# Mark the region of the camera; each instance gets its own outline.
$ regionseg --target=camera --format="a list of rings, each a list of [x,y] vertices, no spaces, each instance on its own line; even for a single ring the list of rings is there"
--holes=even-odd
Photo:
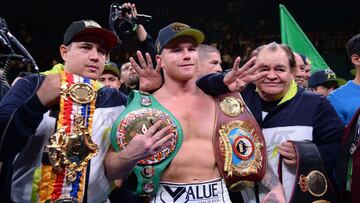
[[[138,14],[132,18],[128,18],[126,14],[131,12],[130,8],[125,7],[121,7],[118,3],[112,3],[110,7],[109,21],[110,29],[117,34],[121,41],[122,40],[128,39],[134,30],[135,32],[137,24],[143,24],[149,22],[152,18],[151,16],[142,14]]]
[[[126,7],[122,7],[121,9],[121,6],[120,6],[122,14],[126,15],[126,13],[130,13],[131,11],[131,9]]]

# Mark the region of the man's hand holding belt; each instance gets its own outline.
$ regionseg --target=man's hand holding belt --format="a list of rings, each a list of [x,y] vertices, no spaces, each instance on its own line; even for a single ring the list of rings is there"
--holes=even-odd
[[[166,146],[170,144],[170,142],[174,135],[173,133],[168,133],[171,128],[172,127],[168,126],[161,128],[161,127],[163,123],[160,119],[157,122],[152,125],[149,129],[147,129],[145,133],[141,136],[136,135],[129,143],[127,146],[126,150],[127,150],[131,158],[135,163],[143,159],[145,159],[149,157],[158,153],[162,146]]]

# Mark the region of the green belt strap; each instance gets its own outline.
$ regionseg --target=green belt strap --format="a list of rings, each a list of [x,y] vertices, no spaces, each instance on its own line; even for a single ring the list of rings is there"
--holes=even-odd
[[[157,101],[152,95],[137,91],[133,91],[129,94],[127,106],[117,119],[112,128],[110,137],[112,145],[115,151],[122,151],[135,134],[143,134],[144,124],[147,128],[160,119],[165,121],[163,126],[169,125],[173,127],[172,131],[175,132],[176,141],[173,140],[171,147],[163,148],[166,150],[161,150],[162,154],[157,154],[149,158],[139,161],[133,170],[129,177],[130,183],[134,194],[141,195],[156,195],[162,173],[180,149],[183,139],[183,133],[181,125],[173,115],[159,103]]]

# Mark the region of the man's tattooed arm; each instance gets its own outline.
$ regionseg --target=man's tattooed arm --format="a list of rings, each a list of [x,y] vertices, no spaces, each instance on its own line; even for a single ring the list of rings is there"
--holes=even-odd
[[[267,164],[267,166],[265,174],[261,182],[263,186],[270,190],[277,186],[277,185],[281,184],[278,178],[269,164]]]
[[[269,164],[267,164],[267,168],[264,176],[261,182],[262,185],[266,187],[269,191],[267,195],[263,198],[261,202],[264,203],[285,203],[285,196],[283,188],[281,183]]]

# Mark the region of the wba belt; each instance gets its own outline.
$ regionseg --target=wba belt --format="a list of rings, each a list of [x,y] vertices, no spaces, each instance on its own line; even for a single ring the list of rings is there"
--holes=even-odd
[[[50,164],[43,164],[41,170],[41,178],[39,184],[39,202],[82,202],[84,197],[86,181],[86,170],[91,158],[97,155],[98,147],[91,139],[92,131],[92,122],[95,106],[97,91],[99,87],[96,81],[61,71],[61,86],[60,109],[56,126],[56,132],[50,136],[50,144],[46,146],[45,150],[49,158]]]
[[[293,187],[293,191],[289,202],[302,202],[325,203],[330,203],[338,202],[338,198],[335,191],[326,174],[325,168],[324,168],[320,154],[315,144],[309,141],[292,141],[295,147],[297,155],[297,160],[296,177],[295,182]],[[282,180],[281,174],[281,170],[279,172],[280,180]],[[279,163],[283,162],[280,159]],[[280,165],[279,169],[283,168]]]
[[[229,93],[218,96],[216,108],[217,120],[215,136],[213,140],[216,162],[228,188],[233,191],[237,191],[254,185],[254,181],[260,181],[265,174],[266,164],[266,148],[263,134],[257,122],[244,102],[239,93]]]
[[[125,110],[117,119],[111,131],[111,142],[115,151],[120,151],[126,148],[127,145],[135,135],[139,134],[138,137],[145,133],[148,128],[159,120],[162,120],[164,124],[160,127],[171,126],[171,129],[169,133],[173,132],[175,136],[171,139],[171,144],[167,146],[163,146],[157,154],[138,162],[129,177],[133,192],[138,195],[155,195],[158,188],[161,175],[166,167],[171,161],[179,150],[183,140],[183,132],[180,124],[172,114],[160,104],[157,101],[152,95],[137,91],[132,91],[128,98],[128,104]]]

